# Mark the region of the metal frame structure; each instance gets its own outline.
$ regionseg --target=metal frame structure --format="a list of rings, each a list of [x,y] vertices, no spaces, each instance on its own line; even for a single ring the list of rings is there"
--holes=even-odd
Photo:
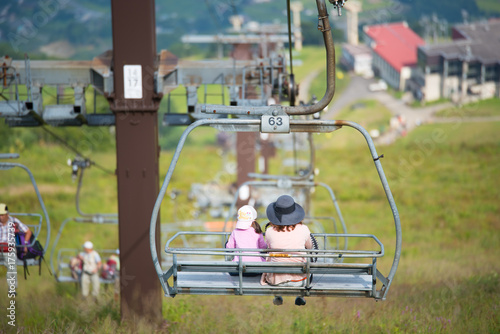
[[[32,231],[34,236],[35,236],[33,240],[37,240],[42,228],[43,222],[43,217],[45,217],[45,223],[47,226],[47,233],[44,246],[44,256],[47,251],[50,245],[50,220],[44,203],[34,177],[32,173],[29,168],[21,164],[17,163],[4,162],[0,162],[0,170],[8,170],[17,167],[23,169],[28,174],[34,189],[43,212],[43,216],[37,213],[10,213],[10,215],[15,216],[31,216],[38,217],[39,223],[36,225],[26,224],[30,227],[33,227],[34,231]],[[19,158],[19,154],[0,154],[0,159],[12,159]],[[26,262],[27,265],[37,265],[39,264],[38,260],[34,259],[27,259]],[[17,259],[17,266],[23,266],[25,263],[21,260]],[[26,246],[31,248],[34,244],[34,242]]]
[[[401,254],[402,236],[399,214],[381,164],[380,157],[377,153],[372,139],[366,130],[358,124],[350,121],[330,120],[299,120],[289,119],[289,132],[332,132],[345,126],[353,128],[363,135],[367,143],[393,215],[396,237],[395,254],[389,274],[385,277],[376,267],[376,262],[375,258],[383,256],[383,252],[377,253],[365,252],[363,257],[372,259],[372,265],[365,268],[367,274],[371,274],[374,280],[379,279],[382,284],[381,288],[377,290],[370,288],[368,293],[358,293],[367,289],[351,291],[353,295],[357,295],[379,299],[385,299],[396,272]],[[200,126],[208,125],[223,131],[260,131],[264,127],[263,123],[269,120],[263,114],[261,119],[208,119],[196,121],[185,130],[179,141],[154,207],[150,223],[150,246],[153,263],[166,296],[174,296],[178,293],[193,293],[198,292],[196,282],[192,287],[182,290],[174,290],[168,282],[169,277],[174,275],[174,282],[178,283],[182,276],[176,276],[179,271],[191,269],[182,268],[182,263],[175,264],[165,272],[161,267],[155,243],[156,235],[155,231],[159,210],[187,137],[194,129]],[[202,250],[196,249],[183,250],[178,248],[172,249],[165,247],[166,255],[172,255],[190,252],[204,254]],[[209,272],[214,270],[209,262],[198,262],[195,266],[198,272]],[[301,288],[283,288],[293,294],[307,295],[307,289]],[[333,286],[326,292],[320,295],[341,295],[341,290]],[[246,293],[250,295],[254,293],[252,289],[245,290],[241,286],[232,290],[234,294]],[[247,280],[242,274],[251,269],[245,269],[251,264],[245,263],[245,267],[239,266],[238,271],[243,282]],[[273,268],[272,264],[267,264],[265,269],[259,268],[265,272],[282,272],[283,269]],[[234,267],[227,269],[231,264],[215,268],[220,272],[234,271]],[[341,252],[343,258],[350,250],[327,250],[337,254]],[[328,268],[320,267],[319,272],[328,273]],[[352,272],[342,272],[343,277],[352,275]],[[223,249],[214,252],[219,254],[228,251]],[[285,269],[294,272],[301,269]],[[272,294],[273,290],[267,290],[267,294]],[[332,270],[332,275],[337,273]],[[267,250],[271,252],[277,250]]]
[[[170,247],[176,238],[183,235],[218,235],[227,239],[229,232],[179,232],[170,239],[165,246],[165,250],[168,256],[172,257],[172,266],[161,277],[166,281],[172,279],[170,284],[166,282],[166,295],[172,297],[179,294],[251,295],[335,296],[352,297],[372,297],[378,299],[383,299],[381,291],[376,290],[377,278],[387,285],[387,279],[377,270],[377,259],[384,256],[384,246],[374,235],[366,234],[331,234],[321,233],[313,234],[319,241],[323,241],[319,249],[310,250],[296,249],[268,249],[264,250],[248,249],[202,248],[186,248]],[[258,274],[262,272],[307,274],[307,279],[304,287],[279,287],[260,284],[260,275],[249,277],[243,274]],[[357,251],[326,249],[326,239],[339,237],[362,238],[371,239],[379,248]],[[247,256],[264,257],[283,256],[284,251],[289,258],[296,257],[306,258],[306,262],[237,262],[220,260],[216,258],[235,256]],[[338,258],[364,259],[363,263],[338,263]],[[185,260],[189,255],[198,257],[197,261]],[[299,252],[293,255],[289,252]],[[238,274],[233,276],[227,273]]]
[[[21,61],[8,58],[8,62],[0,65],[0,71],[4,89],[13,90],[14,99],[7,99],[7,96],[0,95],[0,117],[4,118],[10,127],[50,125],[55,126],[108,126],[117,124],[113,113],[95,113],[96,97],[94,93],[94,112],[87,112],[85,91],[90,85],[98,92],[108,98],[114,94],[113,74],[107,52],[89,61],[45,61],[25,59]],[[273,91],[278,92],[283,96],[287,96],[283,76],[286,76],[286,60],[281,57],[252,60],[226,61],[181,61],[169,59],[168,52],[161,51],[158,69],[154,74],[155,85],[154,94],[168,93],[181,85],[185,86],[188,110],[172,114],[169,109],[163,116],[165,125],[189,125],[195,120],[208,116],[200,112],[201,107],[198,102],[197,88],[203,85],[218,84],[229,88],[231,103],[239,105],[260,105],[266,102],[263,93],[259,100],[252,100],[245,97],[244,93],[248,85],[253,84],[261,86],[264,92],[264,85],[269,85]],[[66,104],[44,105],[42,91],[47,86],[73,88],[72,104]],[[21,99],[19,91],[20,84],[26,86],[26,100]],[[237,96],[241,90],[242,97]],[[205,91],[204,104],[207,95]]]
[[[399,214],[377,153],[372,139],[366,130],[357,123],[337,120],[312,120],[294,119],[289,116],[296,115],[311,115],[323,110],[332,99],[335,89],[335,54],[325,2],[321,0],[316,0],[318,11],[318,29],[322,31],[327,55],[327,89],[322,99],[314,104],[307,106],[237,106],[201,105],[201,112],[213,115],[230,115],[240,118],[225,119],[217,118],[199,120],[187,127],[180,139],[156,201],[150,221],[150,247],[153,263],[165,295],[172,297],[178,294],[219,294],[252,295],[290,294],[304,296],[350,296],[367,297],[384,300],[396,273],[401,254],[402,238]],[[158,213],[187,137],[198,126],[211,126],[222,131],[277,133],[304,132],[332,132],[345,126],[354,128],[364,136],[392,212],[396,234],[396,240],[394,258],[388,275],[384,276],[377,268],[377,258],[384,256],[384,247],[374,235],[330,234],[316,235],[323,238],[337,237],[363,237],[372,239],[380,246],[379,250],[351,250],[325,249],[327,243],[319,250],[248,249],[228,250],[223,248],[217,249],[175,248],[170,245],[181,234],[196,234],[200,232],[179,232],[166,243],[165,250],[166,254],[172,257],[172,265],[166,272],[162,269],[157,252],[156,235]],[[311,282],[311,276],[307,275],[306,287],[262,287],[258,282],[259,278],[243,276],[247,273],[263,273],[261,272],[315,274],[320,276],[319,281]],[[245,256],[251,251],[256,256],[271,257],[275,256],[306,257],[306,262],[294,263],[212,261],[184,261],[178,258],[182,255],[213,256]],[[334,263],[333,260],[340,258],[364,259],[365,263]],[[330,1],[339,11],[346,1]],[[232,279],[228,273],[237,273],[238,278]],[[321,258],[318,262],[312,263],[311,258]],[[377,278],[382,284],[377,290]],[[230,232],[221,232],[223,237]],[[289,252],[299,252],[296,256]]]

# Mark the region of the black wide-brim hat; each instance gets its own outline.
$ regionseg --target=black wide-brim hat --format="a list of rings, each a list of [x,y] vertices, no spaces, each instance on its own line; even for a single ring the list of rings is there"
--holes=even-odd
[[[291,196],[287,195],[283,195],[278,198],[276,202],[269,204],[266,211],[267,217],[272,224],[277,225],[294,225],[301,222],[305,216],[305,212],[303,208],[298,204],[294,200]]]

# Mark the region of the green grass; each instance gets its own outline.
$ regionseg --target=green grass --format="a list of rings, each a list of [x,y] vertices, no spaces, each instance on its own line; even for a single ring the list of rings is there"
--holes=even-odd
[[[378,154],[385,154],[382,163],[398,207],[403,229],[403,248],[401,262],[386,301],[375,303],[372,299],[308,298],[306,307],[293,306],[293,298],[286,297],[283,307],[272,306],[272,297],[228,296],[180,296],[163,299],[163,323],[156,324],[140,318],[121,323],[118,305],[114,302],[110,291],[103,290],[103,298],[98,305],[83,303],[75,286],[56,283],[43,266],[41,277],[34,270],[25,282],[21,275],[16,299],[17,331],[21,333],[147,333],[156,332],[183,333],[444,333],[496,333],[500,331],[498,314],[500,287],[498,255],[500,248],[500,220],[498,200],[500,155],[500,122],[468,123],[466,117],[479,115],[498,116],[498,100],[488,100],[464,108],[459,123],[422,125],[392,145],[377,147]],[[318,175],[316,180],[329,184],[335,192],[349,232],[375,234],[386,247],[386,256],[379,261],[378,268],[386,275],[394,253],[394,232],[392,216],[366,144],[355,130],[345,127],[329,134],[315,135]],[[42,129],[9,129],[2,125],[0,137],[9,151],[21,153],[20,161],[33,171],[51,218],[53,241],[62,222],[77,215],[74,202],[76,187],[66,160],[75,156],[65,148],[48,140]],[[196,129],[184,149],[170,187],[182,191],[175,202],[167,199],[162,204],[161,222],[173,221],[175,213],[179,220],[191,218],[194,207],[187,195],[192,182],[231,182],[235,177],[224,170],[220,149],[215,146],[216,131],[210,128]],[[80,205],[85,213],[112,213],[117,211],[116,176],[93,166],[85,172]],[[114,171],[116,160],[113,145],[99,145],[113,137],[104,129],[84,129],[50,129],[71,142],[106,170]],[[0,171],[0,201],[8,203],[13,211],[39,212],[40,208],[25,173],[16,170]],[[118,244],[116,226],[96,226],[68,223],[58,247],[77,248],[90,237],[98,248],[114,249]],[[366,100],[342,110],[338,118],[356,121],[369,130],[384,126],[390,118],[390,112],[376,101]],[[321,66],[316,63],[325,57],[321,48],[305,48],[301,54],[306,59],[317,59],[294,69],[299,79]],[[330,215],[332,210],[328,194],[322,189],[312,194],[315,216]],[[160,159],[160,181],[164,178],[172,153],[163,143]],[[182,128],[160,134],[160,142],[177,142]],[[277,154],[270,165],[271,171],[280,171],[282,154]],[[0,294],[5,292],[5,267],[0,269]],[[171,103],[182,113],[183,96]],[[0,332],[12,332],[5,321],[0,321]],[[4,306],[6,298],[0,298],[0,306]],[[234,153],[227,160],[234,162]],[[327,233],[334,227],[326,225]]]
[[[411,107],[416,108],[423,107],[427,107],[441,104],[450,102],[450,99],[446,98],[440,98],[440,99],[433,101],[423,103],[419,101],[414,101],[411,103]]]
[[[294,51],[293,58],[302,61],[301,65],[294,64],[294,73],[298,82],[302,80],[310,73],[324,68],[326,63],[326,52],[324,47],[310,46],[305,46],[300,52]]]
[[[436,116],[441,117],[456,117],[461,118],[465,117],[486,116],[500,116],[500,99],[496,98],[491,99],[478,101],[478,102],[468,104],[458,107],[449,108],[436,113]]]
[[[321,65],[322,70],[320,71],[318,75],[311,84],[310,91],[310,96],[315,95],[318,99],[322,98],[326,90],[326,70],[325,66],[326,58],[326,54],[324,48],[319,48],[316,52],[322,56],[322,62],[320,61],[316,62],[317,65]],[[348,86],[349,82],[349,77],[340,67],[336,66],[335,89],[335,95],[340,95],[344,89]],[[336,58],[337,63],[341,56],[341,51],[340,47],[335,47],[336,54],[335,58]]]
[[[382,134],[389,126],[389,124],[392,114],[388,109],[379,102],[375,100],[359,100],[340,111],[340,112],[335,118],[339,120],[347,120],[355,122],[359,124],[367,130],[379,130]],[[366,146],[364,138],[359,135],[357,131],[350,128],[346,128],[324,135],[315,135],[317,146],[321,148],[325,147],[338,148],[342,148]],[[336,132],[343,132],[342,136],[336,135]]]
[[[270,297],[204,296],[180,296],[163,300],[163,324],[155,324],[144,321],[120,323],[118,306],[112,302],[111,291],[104,291],[103,301],[97,306],[83,304],[74,285],[58,285],[43,267],[41,277],[33,270],[27,281],[20,279],[17,299],[17,329],[21,332],[88,333],[92,332],[115,333],[166,331],[172,333],[269,333],[397,333],[458,333],[469,332],[494,333],[500,330],[498,315],[500,285],[497,255],[500,247],[500,222],[498,210],[500,122],[470,123],[464,121],[459,123],[422,125],[394,144],[376,148],[384,157],[382,162],[400,213],[403,231],[403,252],[399,268],[386,301],[376,303],[372,300],[333,298],[309,298],[307,306],[299,308],[293,305],[293,298],[286,297],[284,306],[274,307]],[[386,256],[379,263],[379,269],[385,274],[391,264],[394,245],[394,232],[390,211],[366,145],[362,142],[345,145],[335,144],[359,136],[353,129],[343,128],[331,134],[327,141],[318,139],[317,166],[320,172],[316,180],[332,185],[350,233],[375,233],[386,247]],[[69,154],[62,148],[52,145],[41,150],[32,146],[23,148],[20,162],[32,168],[51,216],[53,238],[63,219],[76,215],[73,196],[77,185],[72,183],[69,169],[54,170],[54,162],[63,163]],[[188,218],[191,208],[186,196],[191,182],[206,182],[222,171],[222,164],[215,145],[204,146],[202,156],[198,142],[185,148],[178,165],[189,179],[174,174],[172,186],[182,191],[178,205],[178,214]],[[87,171],[82,192],[82,209],[87,212],[116,212],[116,179],[93,166]],[[0,178],[1,199],[25,211],[38,211],[36,200],[23,173],[3,170],[10,175]],[[82,226],[70,223],[60,246],[79,247],[84,239],[91,237],[100,248],[113,248],[117,245],[116,226]],[[373,112],[374,122],[385,115],[374,115],[382,109],[372,101],[364,101],[365,109],[345,110],[346,118],[365,118]],[[332,210],[326,192],[316,191],[312,198],[316,215],[326,215]],[[100,164],[112,169],[115,163],[113,151],[94,154],[93,159]],[[162,180],[172,152],[164,151],[160,158]],[[162,213],[162,221],[171,219],[172,204],[166,199]],[[0,268],[0,289],[4,289],[5,268]],[[207,139],[214,136],[210,129],[199,129]],[[273,170],[279,167],[278,158],[271,162]],[[0,331],[7,330],[6,323],[1,322]]]
[[[487,12],[493,12],[500,13],[500,3],[497,2],[499,1],[491,0],[476,0],[476,3],[480,10]]]

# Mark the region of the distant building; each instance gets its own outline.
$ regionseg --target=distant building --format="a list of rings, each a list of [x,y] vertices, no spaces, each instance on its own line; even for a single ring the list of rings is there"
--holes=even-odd
[[[388,85],[397,90],[405,90],[413,71],[417,65],[417,48],[425,43],[414,31],[409,28],[407,22],[398,22],[364,27],[364,34],[365,44],[369,46],[373,52],[373,61],[372,65],[374,72],[388,83]]]
[[[475,97],[481,99],[489,98],[500,95],[500,20],[492,20],[483,22],[456,26],[452,29],[452,42],[443,43],[432,45],[423,45],[418,48],[418,62],[419,66],[414,81],[415,85],[413,89],[417,96],[421,96],[424,101],[432,101],[442,98],[448,98],[461,101],[470,97]]]
[[[343,66],[348,70],[352,71],[356,74],[366,77],[373,77],[372,62],[373,57],[372,54],[372,50],[367,46],[363,44],[354,45],[348,44],[342,44],[342,55],[340,61]]]

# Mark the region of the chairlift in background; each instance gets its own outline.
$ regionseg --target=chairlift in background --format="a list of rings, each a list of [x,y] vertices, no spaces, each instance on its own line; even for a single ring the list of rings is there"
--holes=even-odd
[[[58,283],[78,283],[80,280],[71,273],[70,263],[71,259],[79,254],[83,250],[80,248],[62,248],[58,249],[56,259],[54,256],[61,236],[66,225],[70,222],[81,223],[85,224],[118,225],[118,219],[109,218],[105,218],[101,216],[95,216],[93,217],[72,217],[64,220],[61,225],[52,247],[51,254],[50,265],[55,278]],[[95,249],[103,259],[117,253],[117,250],[105,249]],[[105,284],[114,283],[114,279],[106,279],[100,276],[100,282]]]
[[[26,171],[31,181],[43,214],[37,213],[27,213],[9,212],[9,215],[15,217],[25,217],[28,219],[36,221],[35,223],[28,223],[27,221],[23,221],[24,224],[28,226],[34,235],[33,242],[27,245],[22,245],[16,244],[16,247],[32,247],[37,239],[39,238],[41,231],[45,228],[46,237],[45,242],[42,246],[44,247],[44,257],[50,245],[50,220],[44,203],[34,177],[29,168],[19,163],[1,162],[0,163],[0,170],[6,171],[16,167]],[[26,259],[25,261],[18,259],[16,264],[19,266],[24,266],[25,264],[29,266],[39,265],[39,260],[34,258]],[[19,154],[0,154],[0,159],[15,159],[19,158]],[[3,260],[0,260],[0,265],[3,265]]]
[[[67,223],[71,222],[93,224],[105,224],[118,225],[118,213],[95,213],[91,214],[82,212],[80,208],[80,194],[82,187],[84,173],[85,169],[90,167],[93,163],[88,159],[77,157],[72,160],[68,160],[68,164],[72,169],[72,177],[74,181],[78,176],[78,182],[75,199],[76,210],[81,217],[71,217],[64,220],[61,225],[52,248],[50,263],[51,267],[57,282],[64,283],[78,283],[80,279],[71,274],[70,262],[72,258],[76,256],[81,252],[81,248],[62,248],[58,250],[56,259],[54,259],[54,254],[60,238]],[[113,254],[116,254],[116,250],[104,249],[96,249],[102,258],[108,257]],[[114,283],[114,279],[107,279],[100,277],[101,283]]]

